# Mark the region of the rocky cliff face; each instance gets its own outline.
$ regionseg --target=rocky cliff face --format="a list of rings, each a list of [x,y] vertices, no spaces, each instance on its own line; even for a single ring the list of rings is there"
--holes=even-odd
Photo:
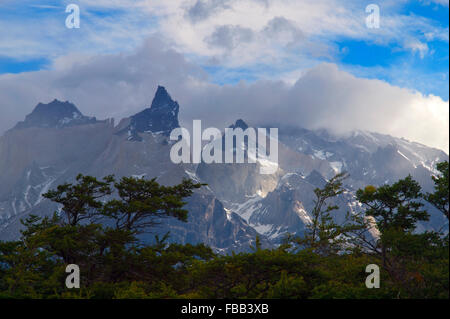
[[[165,88],[159,85],[155,95],[155,96],[150,107],[136,114],[130,118],[129,125],[122,131],[120,133],[126,132],[128,135],[128,140],[133,141],[142,141],[141,133],[159,133],[168,136],[173,129],[179,127],[178,115],[179,111],[179,105],[175,100],[174,102]]]
[[[58,207],[41,196],[61,183],[70,182],[80,173],[101,177],[112,174],[119,178],[123,176],[133,176],[139,178],[150,178],[157,177],[158,182],[169,185],[179,183],[184,178],[199,179],[195,175],[195,168],[190,165],[174,165],[169,158],[171,145],[167,136],[173,128],[178,127],[178,103],[174,102],[163,87],[159,87],[157,91],[151,107],[125,120],[115,128],[112,120],[102,121],[80,121],[87,118],[72,105],[66,103],[52,102],[49,107],[39,105],[25,121],[0,138],[0,240],[9,240],[19,238],[20,219],[31,213],[44,216],[52,214]],[[224,252],[248,250],[255,240],[258,233],[236,214],[225,210],[222,204],[209,189],[203,189],[188,199],[189,218],[187,224],[166,218],[161,226],[154,229],[151,234],[145,236],[145,240],[152,241],[157,233],[164,234],[170,230],[170,241],[189,243],[206,243],[218,251]],[[59,125],[61,119],[65,119],[67,112],[76,112],[78,120],[67,125]],[[131,137],[134,134],[139,137],[139,144]],[[263,238],[263,245],[270,246],[269,242]],[[127,134],[132,128],[135,133]]]
[[[63,102],[56,100],[46,104],[39,103],[31,113],[27,115],[24,121],[18,123],[15,127],[15,129],[21,129],[34,127],[49,128],[59,128],[87,124],[93,124],[97,122],[96,118],[84,116],[73,104],[67,101]]]
[[[164,185],[179,183],[184,177],[209,184],[188,199],[189,218],[187,224],[169,218],[144,238],[151,242],[155,233],[163,234],[170,230],[172,241],[184,243],[205,243],[223,253],[248,250],[254,243],[256,236],[261,235],[263,246],[277,245],[287,232],[301,235],[310,221],[314,200],[314,188],[323,186],[327,179],[342,171],[350,172],[350,176],[345,185],[347,191],[331,203],[340,206],[335,216],[338,222],[347,212],[361,209],[354,196],[356,190],[369,184],[376,185],[393,182],[410,174],[421,183],[425,191],[432,191],[431,179],[436,163],[449,158],[444,152],[402,139],[380,134],[359,131],[345,137],[337,137],[325,132],[279,127],[278,170],[272,174],[262,175],[259,168],[264,162],[233,164],[173,164],[169,157],[172,144],[168,139],[171,130],[179,126],[178,118],[179,106],[163,87],[158,87],[150,108],[123,120],[116,127],[112,120],[99,121],[84,115],[72,103],[55,101],[48,104],[38,104],[26,119],[0,137],[0,241],[19,237],[20,219],[29,214],[49,215],[59,208],[41,197],[44,193],[60,184],[73,181],[76,175],[80,173],[101,177],[111,174],[144,178],[155,178]],[[427,206],[432,216],[430,224],[418,226],[421,231],[428,227],[441,228],[447,221],[443,215]],[[242,119],[229,127],[246,129],[251,126]]]
[[[343,171],[349,172],[350,176],[345,182],[346,192],[329,203],[339,206],[339,210],[333,213],[337,222],[340,222],[347,212],[355,212],[361,209],[355,197],[355,191],[368,185],[380,185],[394,182],[411,174],[423,187],[424,192],[431,192],[433,188],[431,176],[436,173],[435,164],[448,159],[448,155],[441,151],[399,138],[375,133],[359,131],[345,137],[332,136],[325,131],[310,131],[302,129],[280,128],[280,162],[281,172],[276,187],[266,195],[254,193],[243,202],[233,201],[226,203],[253,227],[277,243],[286,232],[301,234],[308,225],[314,203],[314,188],[323,186],[330,177]],[[417,228],[422,231],[428,229],[438,230],[449,223],[441,213],[425,202],[425,207],[431,215],[430,222],[426,224],[420,223]],[[291,152],[297,153],[294,158],[289,152],[281,153],[284,146]],[[245,170],[233,172],[234,176],[245,175]],[[303,157],[295,166],[295,159],[299,155]],[[209,176],[215,176],[214,171],[209,171]],[[216,192],[220,194],[223,190],[219,187]]]

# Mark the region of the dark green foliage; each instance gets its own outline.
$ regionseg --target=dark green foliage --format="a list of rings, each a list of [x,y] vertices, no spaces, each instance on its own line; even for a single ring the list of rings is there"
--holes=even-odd
[[[382,232],[388,231],[394,229],[401,231],[411,231],[415,229],[417,221],[425,221],[429,219],[428,212],[421,210],[423,203],[419,202],[422,196],[420,185],[409,176],[404,179],[397,182],[392,185],[384,185],[374,190],[368,187],[364,190],[357,191],[357,199],[368,207],[366,215],[374,217],[377,223],[378,229]]]
[[[356,231],[364,227],[355,222],[351,214],[348,211],[344,223],[338,225],[333,218],[332,213],[340,208],[335,205],[329,205],[327,201],[338,196],[344,192],[343,182],[349,175],[344,172],[337,175],[327,182],[323,189],[318,188],[314,190],[316,196],[315,205],[312,211],[312,220],[311,224],[307,225],[307,230],[302,238],[294,238],[290,240],[300,246],[298,247],[310,249],[323,256],[328,256],[332,254],[336,254],[346,249],[350,244],[348,235],[352,232]]]
[[[187,211],[181,208],[186,204],[181,200],[191,195],[194,189],[201,187],[201,184],[195,184],[190,180],[184,180],[181,184],[171,187],[163,186],[156,182],[156,178],[150,180],[130,178],[125,177],[118,183],[114,183],[118,193],[120,200],[111,200],[104,205],[102,212],[103,215],[114,220],[117,229],[133,230],[139,232],[149,228],[157,224],[157,220],[164,217],[174,217],[182,221],[187,221]]]
[[[437,163],[437,169],[440,173],[440,176],[433,176],[432,178],[435,184],[435,192],[430,194],[426,194],[426,199],[442,212],[449,220],[449,165],[448,161]]]
[[[383,267],[388,273],[394,285],[398,287],[398,294],[423,298],[429,297],[428,285],[437,285],[425,275],[431,269],[440,273],[439,269],[434,267],[448,260],[448,241],[440,234],[435,232],[415,233],[417,221],[428,221],[429,215],[423,208],[421,186],[409,176],[391,185],[384,185],[378,188],[371,186],[357,192],[357,199],[367,207],[365,215],[374,219],[380,234],[373,244],[365,247],[380,257]],[[448,284],[443,281],[438,284],[448,294]],[[447,267],[447,275],[441,274],[442,278],[448,277],[448,265]]]
[[[112,193],[110,185],[114,180],[112,176],[106,177],[103,182],[99,181],[95,178],[90,176],[84,176],[80,174],[76,179],[78,183],[74,185],[68,183],[58,186],[56,190],[47,192],[43,196],[57,203],[62,205],[62,210],[66,216],[66,223],[73,226],[78,224],[82,220],[92,218],[97,211],[102,208],[102,203],[100,199]]]
[[[76,185],[64,184],[45,196],[62,205],[62,213],[43,218],[31,215],[23,222],[24,228],[21,239],[15,242],[0,242],[0,298],[90,298],[94,299],[149,298],[421,298],[449,298],[449,252],[448,235],[434,232],[415,233],[416,221],[426,221],[428,216],[422,209],[420,186],[409,177],[394,184],[377,187],[369,186],[357,193],[366,210],[361,216],[348,215],[345,223],[339,226],[331,219],[336,207],[328,205],[327,201],[343,192],[342,182],[347,175],[341,174],[330,180],[324,188],[315,190],[317,198],[313,214],[313,222],[304,238],[291,238],[276,249],[262,249],[259,237],[249,253],[218,255],[204,245],[167,244],[168,234],[156,240],[154,245],[146,245],[139,241],[137,235],[148,230],[164,217],[172,217],[186,221],[187,213],[183,208],[185,198],[201,185],[186,181],[172,187],[160,186],[155,179],[147,180],[124,178],[117,183],[111,175],[102,181],[88,176],[78,176]],[[81,289],[70,289],[65,288],[66,266],[73,263],[79,265],[81,272]],[[381,270],[381,288],[369,289],[365,286],[366,268],[368,264],[378,264]],[[440,204],[441,180],[436,177],[437,191],[427,199]],[[378,236],[365,236],[374,222],[377,226]]]

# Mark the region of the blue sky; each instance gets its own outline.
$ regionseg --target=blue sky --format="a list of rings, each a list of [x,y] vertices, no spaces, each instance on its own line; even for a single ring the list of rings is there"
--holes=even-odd
[[[272,47],[266,43],[257,43],[249,51],[258,49],[272,57],[257,56],[253,59],[246,57],[239,63],[239,42],[232,47],[204,45],[205,49],[190,47],[188,36],[180,41],[181,34],[177,35],[175,30],[159,24],[160,20],[177,21],[169,14],[174,14],[175,8],[145,7],[147,2],[132,1],[102,1],[33,1],[24,0],[20,1],[6,1],[0,4],[0,23],[2,27],[0,39],[0,74],[27,72],[51,68],[54,60],[67,54],[101,54],[127,52],[138,46],[149,35],[160,36],[191,60],[201,65],[210,76],[212,82],[220,84],[232,84],[242,81],[252,82],[261,79],[289,79],[290,73],[299,74],[303,70],[323,62],[335,63],[343,69],[361,77],[381,79],[394,85],[417,90],[424,94],[434,94],[448,101],[449,93],[448,1],[416,1],[380,2],[380,32],[362,29],[353,33],[346,29],[310,31],[299,28],[309,42],[304,46],[320,48],[307,53],[302,46],[289,45],[288,41],[277,43]],[[350,26],[354,23],[360,27],[365,17],[365,2],[341,1],[344,9],[353,12],[359,10],[359,14],[343,18]],[[66,15],[65,8],[68,3],[79,4],[81,12],[81,29],[69,30],[64,25]],[[202,9],[203,19],[207,12],[221,9],[219,1],[200,2],[187,1],[183,9],[196,5]],[[255,23],[252,31],[257,39],[262,26]],[[222,37],[236,37],[238,29]],[[206,22],[198,36],[205,35]],[[389,26],[384,26],[384,16],[389,20]],[[295,24],[295,20],[290,17],[286,20]],[[402,22],[396,26],[396,19]],[[215,25],[211,23],[211,31]]]
[[[329,47],[325,55],[302,53],[297,55],[294,48],[288,48],[284,42],[280,44],[280,58],[274,58],[275,61],[249,60],[242,64],[235,63],[230,56],[235,48],[225,48],[231,52],[219,52],[217,57],[212,53],[193,52],[188,46],[184,46],[170,38],[171,34],[159,26],[158,21],[165,16],[157,10],[129,7],[127,1],[112,1],[112,6],[94,1],[7,1],[0,5],[0,18],[3,34],[0,38],[0,73],[19,73],[51,68],[52,61],[59,56],[76,53],[83,54],[98,54],[126,52],[137,46],[150,34],[161,34],[195,62],[200,64],[211,77],[211,81],[220,84],[232,84],[241,81],[257,81],[258,79],[279,78],[293,70],[301,70],[324,61],[334,63],[358,76],[382,79],[394,85],[414,89],[426,94],[437,95],[448,101],[449,68],[448,35],[425,35],[434,31],[440,33],[448,31],[449,12],[447,5],[428,1],[400,1],[401,4],[387,4],[385,13],[382,1],[380,5],[380,29],[383,30],[383,14],[412,21],[422,19],[421,23],[398,28],[395,32],[404,33],[414,43],[420,43],[426,47],[422,50],[405,47],[404,38],[393,35],[377,39],[366,34],[350,34],[346,32],[331,32],[328,38],[325,32],[310,35],[313,45],[321,45]],[[68,30],[64,26],[66,16],[65,5],[72,3],[80,5],[82,27],[78,30]],[[357,4],[354,8],[360,8],[360,17],[364,18],[365,4]],[[17,44],[6,44],[10,32]]]

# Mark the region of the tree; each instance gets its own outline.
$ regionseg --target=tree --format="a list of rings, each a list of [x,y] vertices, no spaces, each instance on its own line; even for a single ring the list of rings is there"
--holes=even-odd
[[[359,192],[360,198],[365,201],[366,211],[382,232],[375,239],[375,249],[348,249],[342,254],[342,243],[358,246],[358,238],[349,236],[345,241],[339,241],[354,224],[336,225],[330,217],[334,207],[327,202],[342,193],[342,176],[338,176],[323,188],[316,190],[317,197],[312,228],[308,232],[308,241],[301,243],[310,249],[293,250],[290,242],[273,249],[262,248],[258,237],[253,251],[227,255],[217,254],[203,244],[199,245],[168,243],[168,234],[161,238],[156,236],[156,243],[150,244],[138,240],[138,232],[148,230],[143,225],[155,218],[172,216],[185,221],[182,202],[193,190],[193,184],[185,182],[173,187],[158,186],[154,180],[139,183],[136,179],[109,183],[111,190],[119,188],[123,191],[99,197],[99,192],[76,190],[76,185],[68,185],[64,194],[54,193],[60,204],[67,204],[71,222],[67,222],[67,214],[55,214],[50,217],[29,216],[23,223],[22,237],[16,242],[0,242],[0,298],[185,298],[189,299],[198,298],[364,298],[449,298],[449,245],[439,232],[414,233],[415,222],[424,219],[417,195],[421,190],[412,179],[406,179],[394,184],[379,187],[369,186]],[[386,247],[387,267],[380,267],[382,282],[380,289],[367,289],[365,285],[367,264],[380,264],[382,244]],[[71,262],[80,266],[82,277],[80,290],[69,290],[65,287],[66,267]],[[105,215],[105,207],[112,202],[109,196],[113,196],[122,205],[110,215]],[[73,207],[86,207],[82,215],[72,215]],[[89,181],[88,186],[99,182],[81,177],[79,183]],[[77,196],[86,206],[80,204],[69,201]],[[100,217],[109,219],[107,223],[95,223]],[[92,205],[92,193],[99,204]],[[147,197],[153,197],[154,201],[147,201]],[[119,220],[118,226],[110,222]]]
[[[160,219],[166,217],[173,217],[185,222],[187,221],[187,211],[182,208],[186,203],[182,200],[191,195],[194,189],[200,188],[203,184],[194,183],[190,180],[183,180],[181,184],[173,186],[164,186],[157,183],[155,178],[150,180],[123,177],[119,183],[115,183],[114,185],[118,192],[119,199],[112,199],[105,204],[102,210],[102,215],[114,220],[117,229],[123,229],[135,232],[142,232],[147,228],[158,224]]]
[[[111,184],[114,180],[113,176],[108,176],[104,178],[104,181],[98,181],[95,177],[79,175],[76,178],[77,184],[66,183],[58,186],[56,190],[52,190],[42,195],[54,202],[62,205],[62,211],[66,217],[66,223],[73,226],[77,225],[83,220],[93,218],[96,213],[101,209],[103,205],[101,199],[112,193]]]
[[[425,195],[426,200],[432,204],[438,209],[449,219],[449,162],[445,161],[437,164],[437,169],[440,173],[440,176],[432,176],[435,185],[435,189],[434,193],[429,193]]]
[[[344,224],[337,224],[330,213],[340,208],[336,205],[330,205],[327,203],[329,200],[338,196],[344,192],[343,181],[348,177],[347,173],[343,172],[338,174],[328,181],[322,189],[316,188],[314,191],[316,198],[314,207],[312,211],[312,222],[307,227],[304,237],[295,239],[298,244],[307,248],[311,248],[317,253],[324,255],[336,253],[345,248],[349,242],[346,234],[361,227],[355,223],[351,222],[351,217],[348,212]]]
[[[411,292],[423,278],[417,271],[418,262],[426,251],[434,249],[435,235],[430,233],[414,234],[417,221],[429,221],[429,215],[423,208],[421,189],[420,185],[409,176],[391,185],[384,185],[377,188],[373,186],[368,186],[363,190],[357,190],[357,199],[366,206],[365,217],[373,219],[379,232],[372,242],[360,236],[370,251],[380,256],[383,267],[389,274],[401,291]]]
[[[161,294],[167,293],[172,285],[183,284],[182,270],[195,260],[212,256],[211,250],[203,245],[193,246],[169,245],[165,243],[167,236],[157,242],[155,246],[143,245],[137,238],[137,233],[152,225],[147,219],[172,216],[187,221],[187,211],[181,208],[185,205],[184,198],[202,185],[186,181],[174,186],[163,186],[158,184],[155,179],[149,181],[126,178],[117,183],[112,175],[100,181],[93,177],[78,175],[75,184],[66,183],[47,193],[46,197],[61,205],[63,214],[54,213],[51,217],[40,217],[32,215],[22,221],[24,228],[20,241],[0,244],[0,295],[19,297],[100,297],[113,298],[122,282],[127,288],[131,282],[145,279],[148,289],[155,292],[161,290]],[[77,296],[68,292],[64,285],[66,275],[64,267],[69,264],[77,264],[83,272],[82,289]],[[107,211],[116,203],[121,203],[120,210]],[[119,227],[110,227],[111,223],[104,218],[111,218]],[[108,196],[118,196],[116,200],[112,199],[108,201]],[[95,223],[103,219],[104,223]]]
[[[418,221],[427,221],[429,217],[428,213],[420,208],[424,205],[419,201],[422,197],[421,192],[421,186],[409,176],[404,179],[397,182],[392,185],[384,185],[377,188],[373,186],[368,186],[363,190],[357,190],[357,199],[367,207],[366,216],[372,216],[376,221],[379,231],[383,233],[389,230],[395,229],[405,232],[410,232],[414,230]]]
[[[67,224],[73,226],[77,225],[84,220],[93,220],[98,221],[105,217],[113,220],[117,229],[140,232],[159,223],[158,220],[165,217],[174,217],[182,221],[187,221],[187,211],[182,208],[185,204],[183,199],[192,195],[194,189],[200,188],[203,184],[195,183],[190,180],[183,180],[180,184],[173,186],[164,186],[156,182],[156,178],[149,180],[127,177],[123,177],[118,183],[112,175],[105,177],[102,182],[91,176],[80,175],[76,177],[77,184],[66,183],[58,186],[56,190],[52,190],[43,195],[52,201],[62,205],[62,211],[65,215]],[[108,196],[114,197],[107,201]]]

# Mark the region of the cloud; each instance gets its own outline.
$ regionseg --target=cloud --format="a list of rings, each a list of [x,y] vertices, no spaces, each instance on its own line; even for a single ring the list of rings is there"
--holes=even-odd
[[[2,98],[0,124],[0,132],[9,129],[18,121],[24,118],[38,102],[49,102],[55,98],[62,100],[69,100],[77,105],[83,113],[96,116],[100,118],[114,117],[119,119],[137,112],[149,106],[157,85],[161,84],[178,91],[180,87],[186,88],[190,82],[205,79],[206,75],[202,69],[186,61],[184,57],[172,50],[168,50],[160,40],[152,38],[132,54],[100,55],[91,56],[79,55],[70,55],[57,58],[49,70],[16,74],[0,75],[0,94]]]
[[[311,52],[305,51],[305,47],[319,47],[320,50],[311,49],[310,51],[320,51],[315,56],[326,57],[331,63],[339,55],[333,46],[334,42],[347,39],[392,47],[399,46],[414,53],[418,52],[422,57],[429,52],[425,48],[427,40],[436,39],[448,42],[448,28],[443,27],[435,21],[409,12],[402,11],[403,2],[385,0],[378,3],[381,9],[381,27],[377,29],[368,29],[365,24],[366,18],[365,5],[356,0],[343,1],[331,0],[263,0],[200,0],[176,2],[154,0],[146,4],[148,12],[157,12],[165,18],[160,21],[159,31],[173,43],[174,47],[186,53],[195,55],[206,60],[220,58],[221,63],[229,67],[235,67],[262,63],[273,64],[276,57],[279,64],[286,59],[296,59],[300,65],[309,59]],[[219,42],[218,37],[222,40],[222,46],[214,46],[210,43]],[[304,42],[309,44],[299,49],[299,45],[292,45]],[[414,44],[422,43],[421,49]],[[248,36],[243,36],[243,31]]]
[[[273,39],[281,39],[287,44],[292,44],[296,42],[300,42],[304,40],[305,35],[300,29],[296,27],[295,23],[283,17],[275,17],[269,21],[263,30],[263,33],[267,36]]]
[[[224,9],[229,8],[228,3],[231,1],[223,0],[197,0],[195,4],[188,8],[186,12],[188,19],[194,23],[204,20],[210,17],[214,13],[220,10]]]
[[[9,30],[3,33],[0,42],[0,55],[17,59],[41,58],[52,59],[73,53],[95,54],[112,53],[133,49],[154,32],[157,26],[155,17],[142,10],[142,1],[121,0],[105,1],[80,0],[76,2],[80,8],[80,15],[81,27],[77,29],[68,29],[64,23],[69,13],[65,12],[66,5],[71,1],[55,1],[59,6],[48,4],[36,4],[31,0],[24,0],[19,2],[1,2],[0,7],[0,30]]]
[[[358,129],[378,132],[408,139],[443,149],[448,153],[449,141],[449,102],[432,95],[425,96],[418,92],[393,86],[383,81],[358,78],[342,70],[333,64],[322,64],[307,71],[292,87],[280,82],[267,81],[250,84],[242,83],[236,86],[210,87],[202,92],[190,103],[198,106],[189,117],[196,118],[209,111],[212,123],[230,123],[236,118],[243,118],[260,125],[288,125],[316,129],[325,128],[339,135]],[[211,104],[201,103],[206,95]],[[211,107],[213,100],[215,105],[213,113]]]
[[[428,63],[419,64],[425,72],[435,72],[434,66],[445,58],[445,49],[436,49],[435,41],[448,43],[448,24],[416,15],[404,9],[406,1],[385,0],[378,3],[381,9],[381,29],[370,29],[366,28],[366,4],[358,0],[190,0],[176,1],[154,0],[78,0],[81,10],[81,29],[68,30],[64,24],[67,15],[63,6],[71,1],[46,1],[47,6],[58,4],[62,10],[47,10],[27,11],[29,7],[39,5],[32,0],[15,1],[5,0],[0,3],[0,29],[5,30],[0,41],[0,55],[22,61],[43,59],[51,61],[65,55],[98,55],[121,52],[125,54],[139,45],[148,37],[156,35],[161,38],[172,48],[184,54],[189,60],[215,72],[215,83],[235,83],[241,78],[249,80],[266,79],[284,79],[294,83],[300,73],[323,62],[335,63],[344,66],[345,55],[340,45],[347,42],[363,42],[368,45],[383,46],[393,51],[392,60],[390,56],[380,57],[380,65],[390,64],[386,68],[393,69],[400,64],[406,63],[413,64],[416,56]],[[360,55],[368,54],[355,48],[350,56],[357,65],[365,65]],[[433,87],[431,91],[446,98],[448,94],[438,81],[432,81]],[[418,90],[422,86],[413,86]],[[410,80],[405,76],[404,81]]]
[[[203,69],[187,60],[185,56],[168,47],[157,38],[151,38],[136,51],[128,54],[114,54],[94,56],[72,55],[58,58],[49,70],[10,75],[0,75],[0,93],[2,97],[0,127],[2,131],[12,127],[18,121],[24,118],[38,102],[49,102],[54,98],[73,101],[83,113],[101,118],[113,117],[117,119],[131,115],[149,106],[155,90],[158,84],[164,85],[181,106],[180,114],[182,124],[189,126],[193,119],[202,119],[205,126],[226,127],[240,117],[255,125],[292,125],[313,129],[326,128],[337,134],[343,134],[356,129],[369,130],[405,138],[443,149],[448,153],[449,102],[432,95],[424,95],[418,92],[393,86],[383,81],[358,78],[338,68],[335,64],[327,63],[313,67],[300,74],[298,79],[293,86],[277,80],[262,80],[251,83],[241,82],[235,85],[222,85],[211,84]]]
[[[449,5],[449,0],[420,0],[422,3],[427,4],[428,4],[428,5],[432,3],[441,5],[446,6],[448,7]]]
[[[30,5],[30,7],[45,9],[60,9],[61,7],[53,5],[48,5],[39,4],[35,5]]]
[[[210,36],[206,38],[206,41],[209,45],[222,48],[228,50],[232,50],[236,48],[239,44],[243,43],[247,43],[251,42],[254,36],[253,31],[250,29],[237,26],[227,25],[222,26],[218,26],[215,30]]]
[[[63,24],[67,15],[63,10],[66,3],[51,2],[44,4],[36,4],[31,0],[24,0],[19,3],[3,0],[0,15],[0,29],[8,30],[0,44],[0,55],[17,57],[26,56],[54,57],[71,53],[111,53],[133,48],[144,39],[156,32],[170,42],[173,48],[206,61],[219,57],[222,63],[230,67],[262,63],[273,64],[275,58],[279,64],[286,58],[297,60],[299,64],[307,63],[312,53],[303,48],[316,47],[309,51],[319,53],[312,56],[326,57],[331,63],[338,53],[333,47],[333,42],[346,38],[384,45],[396,44],[417,53],[417,47],[410,43],[424,43],[436,39],[448,42],[448,29],[435,21],[409,13],[402,12],[401,6],[404,2],[386,0],[379,3],[381,10],[381,29],[368,29],[365,24],[366,15],[365,6],[358,0],[339,1],[335,0],[190,0],[178,1],[156,0],[79,0],[82,27],[78,30],[67,30]],[[36,13],[25,11],[24,7],[52,7],[57,3],[62,9]],[[448,0],[435,0],[434,2],[448,5]],[[418,51],[421,55],[428,52],[422,49]],[[308,42],[304,47],[295,44]],[[230,44],[234,50],[228,53]]]
[[[420,56],[421,59],[423,59],[427,53],[428,53],[429,49],[428,45],[419,41],[407,41],[404,46],[406,47],[404,48],[410,49],[413,53],[418,52]]]

